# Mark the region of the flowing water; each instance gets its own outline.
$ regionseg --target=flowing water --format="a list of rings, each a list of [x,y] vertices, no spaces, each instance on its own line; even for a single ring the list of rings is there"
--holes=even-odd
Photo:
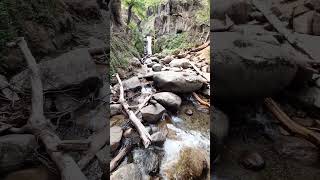
[[[147,55],[152,55],[152,36],[147,36],[147,45],[146,43],[147,47]]]

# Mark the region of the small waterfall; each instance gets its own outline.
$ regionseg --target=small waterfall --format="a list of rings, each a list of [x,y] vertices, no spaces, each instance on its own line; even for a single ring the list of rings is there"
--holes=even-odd
[[[146,46],[147,50],[147,55],[152,55],[152,36],[147,36],[147,48]]]

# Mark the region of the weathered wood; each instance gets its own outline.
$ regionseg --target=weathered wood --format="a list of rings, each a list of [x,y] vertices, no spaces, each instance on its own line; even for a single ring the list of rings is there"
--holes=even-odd
[[[82,140],[64,140],[62,141],[58,144],[57,149],[63,151],[84,151],[89,149],[90,143],[85,140],[86,141]]]
[[[125,100],[124,97],[124,90],[122,82],[118,74],[116,74],[116,77],[118,81],[120,88],[119,102],[123,107],[123,108],[129,117],[129,118],[134,125],[138,132],[142,140],[145,147],[146,149],[151,143],[151,137],[150,135],[141,122],[142,121],[138,118],[137,117],[133,111],[129,110],[129,106]]]
[[[286,113],[282,111],[275,101],[271,98],[266,98],[265,101],[265,105],[282,124],[289,132],[295,135],[303,138],[307,140],[319,148],[320,148],[320,135],[309,129],[302,126],[290,119]]]
[[[138,109],[136,110],[135,115],[137,115],[145,105],[152,97],[152,94],[150,95],[146,98],[145,99],[142,103],[138,105]]]
[[[23,37],[18,39],[16,42],[20,48],[27,62],[27,64],[31,72],[31,78],[32,100],[31,98],[32,105],[31,114],[28,121],[27,126],[30,127],[31,132],[41,140],[44,144],[46,148],[47,152],[51,158],[59,168],[62,180],[88,180],[81,171],[73,159],[73,158],[66,154],[58,151],[56,148],[60,141],[59,137],[54,133],[52,129],[53,125],[51,124],[49,120],[44,117],[43,106],[43,89],[41,80],[38,66],[26,42]]]
[[[118,154],[111,160],[110,165],[110,172],[111,172],[118,166],[121,161],[130,151],[132,147],[132,145],[128,145],[126,146],[121,149],[120,150]]]
[[[197,47],[190,50],[190,52],[196,52],[200,51],[204,49],[210,45],[210,41],[207,42]]]
[[[194,92],[192,93],[195,98],[201,105],[206,105],[204,106],[210,107],[210,104],[207,102],[203,100]]]
[[[200,75],[208,82],[210,82],[210,79],[204,75],[202,71],[199,71],[201,70],[197,67],[196,66],[194,63],[189,61],[189,62],[193,68],[193,70],[194,68],[196,72]]]

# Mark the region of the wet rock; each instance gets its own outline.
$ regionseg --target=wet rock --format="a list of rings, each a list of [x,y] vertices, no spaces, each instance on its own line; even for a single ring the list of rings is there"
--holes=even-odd
[[[166,110],[163,106],[157,103],[158,104],[152,104],[145,107],[141,109],[142,117],[143,120],[148,122],[150,123],[154,123],[158,122],[161,118],[163,114]]]
[[[255,152],[244,152],[242,156],[240,162],[243,167],[247,169],[257,171],[263,169],[265,166],[265,162],[261,155],[259,153]]]
[[[193,115],[193,111],[190,109],[186,109],[185,114],[189,116],[192,116]]]
[[[152,66],[152,70],[155,72],[157,72],[161,71],[162,67],[160,64],[155,64]]]
[[[204,80],[199,76],[192,75],[187,73],[179,72],[174,72],[168,71],[170,72],[160,72],[154,75],[153,78],[155,84],[160,90],[167,91],[175,93],[188,93],[193,92],[198,90],[202,87]]]
[[[50,172],[47,168],[43,167],[33,167],[35,168],[30,168],[16,171],[9,174],[3,179],[6,180],[43,180],[59,180],[59,178],[57,175],[50,173]]]
[[[173,57],[169,56],[167,56],[160,61],[164,64],[169,64],[173,59]]]
[[[31,157],[38,145],[35,136],[27,134],[15,134],[13,135],[7,135],[0,137],[0,172],[5,172],[14,170],[22,167],[28,160],[32,160]]]
[[[110,107],[110,116],[114,116],[115,115],[123,113],[122,112],[122,105],[120,104],[111,104]]]
[[[180,97],[177,95],[173,93],[169,92],[161,92],[153,95],[153,98],[159,103],[163,106],[168,109],[177,110],[178,110],[180,106],[182,101]]]
[[[103,128],[107,125],[107,121],[106,120],[108,116],[107,107],[104,105],[100,105],[93,109],[89,109],[89,107],[85,107],[84,109],[80,109],[75,112],[75,116],[74,117],[76,121],[76,124],[87,129],[89,129],[93,131],[97,131]]]
[[[155,175],[158,173],[159,169],[160,161],[161,163],[160,158],[156,152],[153,151],[155,150],[149,149],[138,149],[133,151],[133,159],[134,163],[138,165],[139,167],[145,174],[150,175]]]
[[[191,66],[188,59],[174,59],[169,63],[170,67],[176,67],[180,68],[180,67],[185,69],[189,67],[191,67]]]
[[[293,27],[294,31],[299,33],[306,34],[312,34],[312,20],[314,15],[314,11],[310,11],[294,18],[293,21]]]
[[[158,131],[158,132],[153,133],[151,136],[152,143],[158,146],[162,146],[166,140],[166,134],[162,132]]]
[[[319,154],[318,150],[317,149],[314,145],[303,139],[295,137],[289,136],[285,136],[280,139],[277,140],[274,146],[275,150],[284,158],[288,158],[299,161],[300,162],[304,164],[310,165],[318,162]]]
[[[123,82],[123,86],[124,90],[128,90],[135,89],[139,87],[141,87],[141,83],[138,77],[135,76],[131,78],[123,81],[122,84]]]
[[[117,170],[111,174],[110,179],[111,180],[129,180],[142,179],[142,173],[139,168],[138,165],[131,163],[126,165],[125,165],[121,167]]]
[[[52,60],[39,63],[39,65],[44,91],[62,89],[72,85],[77,85],[86,80],[92,77],[99,77],[97,71],[96,66],[92,60],[90,55],[87,49],[77,49],[64,54]],[[30,89],[30,70],[25,70],[20,73],[12,78],[10,81],[10,83],[19,89],[22,90]],[[72,71],[69,70],[72,69]]]
[[[209,168],[208,159],[209,158],[207,154],[201,150],[200,149],[188,148],[183,148],[180,153],[179,158],[177,163],[172,170],[173,171],[169,174],[169,178],[171,178],[175,177],[178,179],[197,179],[204,175],[208,169]]]
[[[213,73],[213,84],[219,84],[219,86],[215,86],[215,97],[220,100],[226,101],[231,100],[245,100],[269,96],[282,90],[289,85],[296,75],[297,67],[294,56],[280,46],[279,46],[255,39],[254,36],[241,35],[240,33],[226,32],[216,32],[216,36],[211,40],[219,44],[211,53],[211,58],[216,59],[210,64],[215,70]],[[236,74],[236,76],[226,76],[226,74]]]
[[[123,131],[120,126],[114,126],[110,128],[110,149],[111,153],[116,152],[114,151],[118,148],[122,137]]]

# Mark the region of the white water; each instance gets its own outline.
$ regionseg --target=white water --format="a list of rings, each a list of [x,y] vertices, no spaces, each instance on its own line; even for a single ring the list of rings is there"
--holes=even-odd
[[[147,36],[147,55],[152,55],[152,36]]]

